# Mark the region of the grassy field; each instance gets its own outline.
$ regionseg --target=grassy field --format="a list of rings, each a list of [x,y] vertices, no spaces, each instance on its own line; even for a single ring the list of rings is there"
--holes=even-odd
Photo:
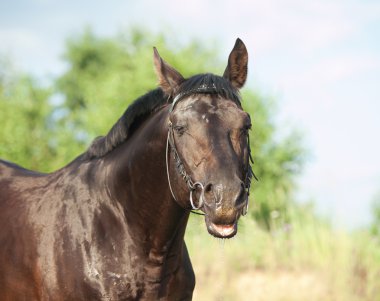
[[[355,233],[349,233],[332,229],[326,222],[317,219],[305,211],[291,214],[292,223],[277,228],[269,233],[258,227],[254,221],[243,217],[239,224],[239,233],[235,238],[228,240],[219,240],[208,235],[202,217],[192,216],[188,228],[186,237],[197,280],[196,288],[194,294],[194,300],[239,300],[252,300],[311,301],[315,300],[374,301],[380,300],[380,242],[364,231]]]

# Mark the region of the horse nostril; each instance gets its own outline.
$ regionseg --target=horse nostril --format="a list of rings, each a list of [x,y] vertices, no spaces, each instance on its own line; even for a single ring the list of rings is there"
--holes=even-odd
[[[207,193],[211,192],[213,184],[212,186],[212,183],[209,183],[204,187],[204,191]]]
[[[211,183],[209,183],[204,186],[205,201],[206,205],[211,206],[215,206],[215,205],[217,202],[217,198],[215,194],[214,185]]]

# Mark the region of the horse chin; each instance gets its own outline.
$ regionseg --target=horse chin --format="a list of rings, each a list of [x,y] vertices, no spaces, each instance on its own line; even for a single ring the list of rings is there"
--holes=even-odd
[[[208,232],[213,236],[217,238],[222,238],[224,239],[231,238],[236,235],[237,231],[237,220],[236,220],[232,222],[233,223],[229,222],[224,223],[223,221],[214,222],[206,216],[206,220],[205,220]]]

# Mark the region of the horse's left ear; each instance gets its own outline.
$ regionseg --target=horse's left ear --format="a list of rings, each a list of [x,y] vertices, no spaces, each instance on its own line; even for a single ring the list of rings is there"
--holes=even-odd
[[[164,61],[160,56],[156,48],[154,46],[154,65],[157,76],[158,76],[159,84],[166,95],[173,96],[177,91],[180,85],[184,80],[183,76],[176,70]]]
[[[230,81],[235,88],[239,89],[244,86],[247,78],[248,62],[248,53],[246,47],[242,41],[238,38],[235,43],[234,47],[229,55],[228,64],[223,75],[223,77]]]

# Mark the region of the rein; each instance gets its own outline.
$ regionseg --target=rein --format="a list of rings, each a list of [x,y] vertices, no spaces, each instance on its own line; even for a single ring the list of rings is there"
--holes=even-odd
[[[204,215],[206,214],[194,211],[202,208],[204,204],[204,185],[200,182],[194,182],[190,175],[187,172],[177,150],[174,139],[173,126],[169,118],[168,128],[168,132],[166,144],[166,165],[167,177],[171,193],[174,200],[178,202],[173,191],[170,178],[169,167],[169,145],[173,154],[176,166],[178,172],[185,182],[190,192],[189,198],[192,210],[191,211],[193,214]],[[253,172],[253,171],[250,163],[254,164],[251,154],[249,135],[248,136],[248,161],[245,170],[245,178],[244,187],[247,196],[246,205],[242,213],[243,216],[247,214],[248,210],[248,205],[249,195],[252,178],[258,179]],[[210,86],[202,85],[200,87],[178,94],[173,100],[168,113],[172,112],[177,102],[186,96],[197,93],[208,94],[214,94],[218,92],[215,85]],[[197,190],[198,187],[202,190],[198,202],[198,206],[195,205],[193,199],[193,193]],[[240,99],[237,93],[236,95],[238,99]]]

